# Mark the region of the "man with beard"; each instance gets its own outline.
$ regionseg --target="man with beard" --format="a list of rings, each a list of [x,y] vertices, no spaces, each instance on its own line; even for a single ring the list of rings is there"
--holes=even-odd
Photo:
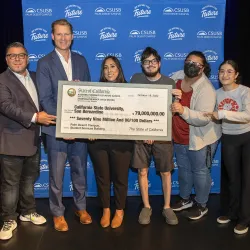
[[[178,225],[178,220],[174,212],[170,207],[171,187],[171,172],[174,168],[173,159],[173,149],[171,141],[161,141],[145,140],[143,141],[136,141],[135,144],[132,165],[134,168],[138,169],[138,176],[140,189],[144,206],[141,211],[139,217],[139,223],[143,225],[149,224],[152,211],[149,201],[148,188],[148,170],[151,160],[152,155],[155,163],[156,170],[159,171],[162,179],[162,185],[164,197],[164,205],[162,213],[167,223],[171,225]],[[141,65],[143,73],[137,73],[132,76],[131,83],[155,84],[170,85],[174,88],[175,84],[174,80],[160,73],[161,62],[161,58],[157,51],[151,47],[147,47],[143,52],[141,58]],[[182,95],[177,90],[173,90],[173,94],[178,98]]]

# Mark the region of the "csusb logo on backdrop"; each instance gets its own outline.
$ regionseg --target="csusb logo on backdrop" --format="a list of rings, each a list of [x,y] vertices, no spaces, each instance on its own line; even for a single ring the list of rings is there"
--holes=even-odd
[[[216,52],[212,50],[207,50],[202,53],[204,54],[206,58],[209,63],[213,63],[218,61],[219,57],[217,53],[218,52]]]
[[[29,62],[36,62],[41,58],[45,56],[45,54],[29,54],[28,58],[29,56]]]
[[[156,31],[154,30],[132,30],[131,32],[130,30],[129,37],[130,38],[155,38],[156,36]]]
[[[177,53],[166,52],[164,55],[164,60],[184,60],[188,54],[189,53],[185,53],[175,52]]]
[[[80,6],[76,5],[68,5],[65,9],[65,18],[77,18],[82,17],[80,16],[84,13],[83,12]]]
[[[110,53],[97,53],[95,57],[95,60],[101,61],[107,56],[115,56],[117,59],[122,60],[122,54],[118,52],[110,52],[112,53],[108,52]]]
[[[208,30],[210,31],[201,30],[197,32],[197,38],[202,39],[222,39],[222,31],[214,31]]]
[[[122,11],[122,9],[120,8],[105,8],[99,7],[95,9],[95,15],[102,15],[106,16],[111,15],[121,15]]]
[[[75,40],[76,39],[86,39],[88,34],[87,31],[81,30],[74,30],[73,32]]]
[[[163,11],[163,15],[183,15],[181,16],[185,15],[188,16],[189,14],[189,8],[176,8],[166,7],[168,8],[164,8]]]
[[[32,8],[28,8],[27,10],[26,8],[25,15],[26,16],[52,16],[52,9],[50,8],[35,8],[37,9]]]
[[[141,50],[137,50],[134,55],[134,61],[137,63],[141,63],[141,55],[143,51],[143,49],[139,49]]]
[[[37,190],[48,190],[49,188],[49,183],[44,183],[37,182],[34,184],[34,188],[35,192]]]
[[[210,81],[214,82],[218,82],[218,74],[211,74],[209,78],[210,80]]]
[[[136,6],[135,6],[133,11],[134,13],[134,17],[139,18],[145,17],[149,17],[151,14],[151,10],[149,6],[144,4],[140,4]]]
[[[140,189],[139,183],[138,180],[135,180],[134,186],[134,190],[135,190],[139,191]],[[148,179],[148,187],[150,190],[151,186],[152,186],[150,181]]]
[[[114,40],[117,38],[118,34],[114,28],[110,27],[104,27],[106,28],[101,29],[99,35],[100,35],[100,39],[101,41]]]
[[[201,17],[206,19],[209,18],[215,18],[217,17],[219,13],[218,14],[218,10],[215,6],[209,5],[205,6],[204,6],[201,11]]]
[[[47,40],[49,35],[47,31],[47,30],[41,28],[37,28],[31,31],[31,41],[36,42],[46,41]]]
[[[168,34],[167,35],[169,40],[183,40],[185,38],[185,34],[184,30],[179,27],[174,27],[168,30]]]

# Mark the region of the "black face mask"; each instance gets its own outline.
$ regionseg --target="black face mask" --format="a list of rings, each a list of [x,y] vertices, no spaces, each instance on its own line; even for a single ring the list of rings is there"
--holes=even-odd
[[[192,78],[197,77],[199,75],[200,69],[199,67],[194,64],[189,63],[185,63],[184,66],[184,72],[187,77]]]

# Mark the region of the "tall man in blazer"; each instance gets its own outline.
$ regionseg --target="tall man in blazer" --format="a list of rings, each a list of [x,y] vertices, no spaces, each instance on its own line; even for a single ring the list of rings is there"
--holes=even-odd
[[[50,182],[49,197],[50,209],[53,216],[54,224],[54,228],[59,231],[68,231],[68,226],[64,216],[64,212],[65,208],[62,202],[62,194],[64,170],[67,158],[71,168],[71,178],[73,186],[73,196],[76,209],[76,215],[80,217],[81,224],[89,224],[93,222],[86,210],[86,176],[85,176],[87,161],[87,145],[83,140],[71,138],[55,138],[55,126],[42,127],[42,132],[46,134],[47,147],[48,153],[48,159],[50,174]],[[87,62],[84,57],[70,50],[73,38],[73,29],[71,24],[65,18],[52,22],[52,37],[55,47],[53,51],[38,61],[37,72],[37,79],[41,104],[46,112],[56,115],[58,87],[58,81],[63,80],[70,81],[75,80],[86,81],[90,81],[90,76]]]
[[[20,206],[20,220],[32,223],[38,225],[43,224],[47,221],[44,217],[36,213],[36,207],[34,195],[34,184],[39,174],[40,146],[39,133],[40,135],[40,128],[39,124],[49,125],[50,124],[55,124],[55,116],[43,112],[39,112],[39,107],[38,94],[36,86],[35,73],[27,71],[28,59],[28,53],[25,47],[19,41],[8,45],[6,52],[6,61],[9,68],[0,75],[0,149],[1,179],[1,195],[2,203],[1,205],[3,225],[0,232],[0,239],[3,240],[11,239],[13,230],[18,226],[16,222],[18,214],[16,213],[18,201]]]

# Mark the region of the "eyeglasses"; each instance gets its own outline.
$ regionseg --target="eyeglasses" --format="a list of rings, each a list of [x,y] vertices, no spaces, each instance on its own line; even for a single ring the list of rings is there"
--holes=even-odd
[[[158,63],[158,59],[155,58],[151,60],[145,60],[141,63],[144,65],[149,65],[150,63],[154,65]]]
[[[205,66],[204,65],[198,62],[195,62],[191,60],[185,60],[185,63],[188,64],[193,64],[201,68]]]
[[[233,70],[219,70],[219,74],[221,75],[225,75],[223,74],[227,73],[227,75],[231,75],[235,73],[235,71]]]
[[[19,53],[21,54],[7,54],[7,56],[8,56],[10,60],[15,60],[18,56],[19,59],[23,59],[28,55],[24,53]]]

